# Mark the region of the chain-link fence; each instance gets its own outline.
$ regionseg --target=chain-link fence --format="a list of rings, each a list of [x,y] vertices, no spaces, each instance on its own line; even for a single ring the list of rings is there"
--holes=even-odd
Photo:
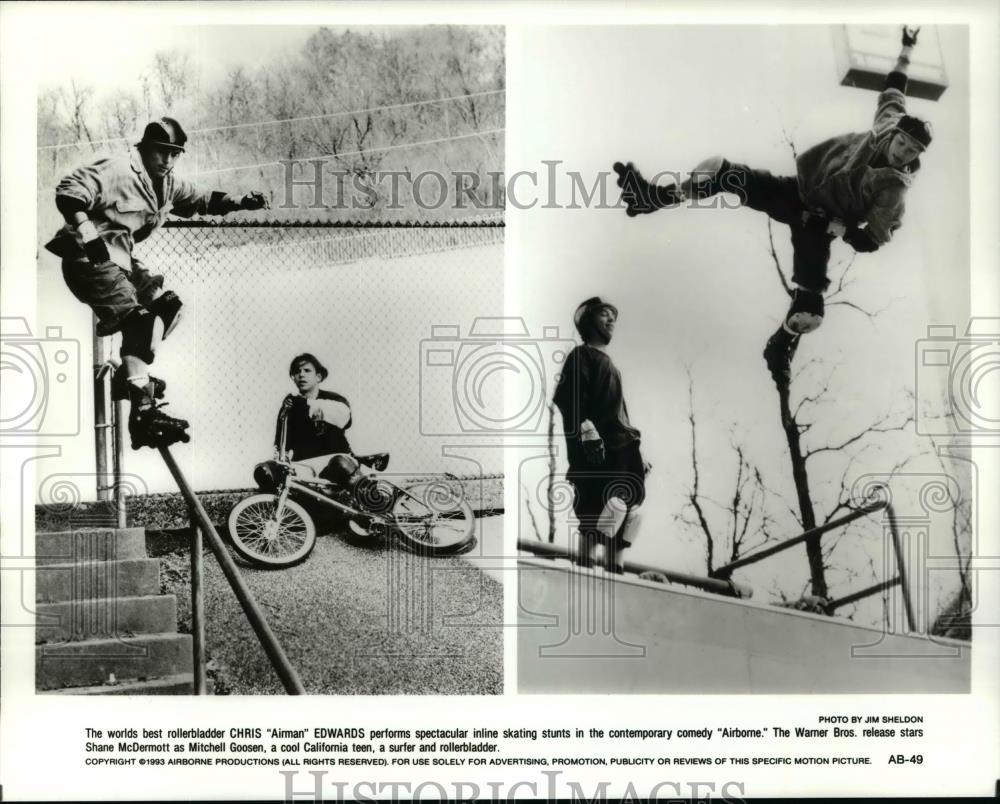
[[[475,448],[487,441],[457,420],[456,410],[470,401],[455,398],[461,364],[463,339],[477,319],[503,316],[503,223],[487,222],[470,225],[395,227],[307,225],[174,224],[166,226],[136,248],[136,257],[166,278],[166,285],[184,300],[184,320],[161,347],[152,371],[168,380],[169,412],[190,420],[192,441],[177,452],[194,487],[201,490],[249,486],[253,465],[271,456],[277,411],[284,395],[295,390],[288,377],[289,362],[297,353],[313,352],[331,372],[321,387],[347,396],[353,412],[353,426],[346,432],[356,453],[390,451],[392,472],[451,472],[462,476],[502,473],[500,450]],[[153,451],[128,452],[126,470],[143,476],[151,492],[171,486]],[[496,378],[475,387],[473,403],[486,420],[502,419],[502,386]]]

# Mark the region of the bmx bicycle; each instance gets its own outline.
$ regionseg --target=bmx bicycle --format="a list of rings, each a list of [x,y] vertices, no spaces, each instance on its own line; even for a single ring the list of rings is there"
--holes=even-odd
[[[260,567],[279,568],[294,566],[307,558],[315,546],[317,532],[313,517],[303,503],[316,502],[333,509],[344,517],[350,530],[358,536],[382,536],[395,539],[412,551],[429,555],[455,555],[471,550],[475,545],[473,512],[463,495],[460,481],[452,475],[437,475],[427,479],[396,483],[378,475],[388,467],[388,453],[365,456],[343,456],[368,468],[368,472],[356,471],[343,483],[320,477],[308,464],[289,460],[285,447],[287,408],[282,413],[281,431],[278,458],[268,464],[276,480],[275,493],[261,493],[245,498],[234,506],[228,518],[229,539],[238,556]]]

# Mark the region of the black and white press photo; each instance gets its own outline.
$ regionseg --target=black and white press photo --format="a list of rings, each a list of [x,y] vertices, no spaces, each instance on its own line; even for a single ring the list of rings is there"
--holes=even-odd
[[[38,306],[50,328],[32,334],[23,320],[4,318],[6,345],[20,383],[49,381],[48,392],[77,398],[36,400],[35,409],[4,416],[13,429],[68,436],[59,453],[38,461],[34,502],[37,552],[35,673],[38,692],[78,694],[495,694],[502,691],[501,583],[478,559],[500,549],[503,505],[500,452],[479,446],[481,431],[460,426],[463,406],[499,419],[502,388],[493,386],[470,402],[454,388],[476,320],[503,313],[503,201],[490,184],[503,170],[505,69],[503,29],[483,26],[228,26],[137,28],[136,48],[77,61],[54,57],[42,66],[37,99]],[[73,405],[72,432],[40,408]]]
[[[997,53],[1000,12],[986,0],[847,7],[799,3],[349,1],[126,3],[2,0],[0,27],[0,798],[6,800],[579,801],[989,795],[997,779],[997,480],[1000,422]]]
[[[988,421],[978,375],[966,369],[989,322],[970,319],[968,30],[961,26],[921,26],[899,25],[565,28],[530,31],[520,44],[529,59],[546,55],[554,75],[518,95],[517,120],[549,122],[519,132],[519,159],[538,168],[536,183],[508,196],[519,226],[520,264],[531,279],[520,299],[526,317],[559,329],[566,346],[554,359],[547,438],[520,463],[518,690],[537,693],[967,692],[970,682],[973,528],[978,502],[976,466],[959,445]]]

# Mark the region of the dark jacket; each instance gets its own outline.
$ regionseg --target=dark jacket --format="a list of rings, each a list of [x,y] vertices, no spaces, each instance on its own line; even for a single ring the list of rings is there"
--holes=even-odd
[[[188,218],[195,214],[223,214],[241,208],[238,200],[219,192],[202,192],[192,184],[170,173],[164,178],[159,198],[138,151],[134,148],[129,155],[105,158],[77,169],[62,179],[56,187],[56,195],[69,197],[83,203],[89,217],[106,243],[112,261],[127,270],[132,270],[132,251],[135,243],[142,241],[163,224],[169,214]],[[81,261],[84,257],[81,237],[75,229],[67,224],[46,245],[46,249],[64,259]]]
[[[285,448],[293,453],[294,460],[305,460],[318,456],[339,453],[353,454],[351,448],[346,438],[345,431],[350,428],[352,421],[349,402],[345,397],[333,392],[320,390],[316,401],[329,401],[343,406],[347,410],[341,412],[341,418],[346,415],[346,422],[341,427],[331,421],[314,417],[309,404],[305,397],[295,395],[287,417],[287,432]],[[275,437],[275,446],[280,448],[282,425],[279,413]]]
[[[608,450],[620,449],[640,439],[640,431],[631,425],[623,393],[621,375],[606,352],[587,345],[579,345],[571,351],[561,370],[554,395],[554,401],[562,416],[570,465],[574,466],[585,461],[580,436],[580,425],[583,420],[591,420]]]
[[[821,211],[852,226],[867,224],[867,232],[874,244],[881,245],[890,240],[895,230],[900,227],[904,209],[904,196],[912,181],[912,176],[919,168],[919,159],[900,170],[884,163],[884,153],[898,121],[905,112],[905,75],[895,72],[890,74],[886,87],[879,96],[873,128],[869,132],[847,134],[832,138],[811,148],[800,155],[797,161],[799,192],[804,204],[808,209]]]

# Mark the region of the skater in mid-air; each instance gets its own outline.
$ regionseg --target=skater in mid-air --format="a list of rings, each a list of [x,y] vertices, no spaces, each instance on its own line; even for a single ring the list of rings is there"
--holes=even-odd
[[[189,217],[193,215],[223,215],[235,210],[255,210],[269,206],[262,193],[251,193],[239,198],[220,192],[203,192],[172,174],[177,159],[185,150],[187,136],[176,119],[164,117],[149,123],[130,154],[101,159],[78,169],[61,180],[56,189],[55,204],[67,223],[45,246],[62,259],[63,278],[75,297],[92,308],[98,319],[97,334],[102,337],[121,332],[121,365],[114,375],[112,386],[115,398],[130,400],[129,430],[133,448],[167,446],[172,443],[189,441],[187,421],[163,413],[165,383],[148,374],[159,343],[169,335],[178,322],[183,304],[174,292],[163,290],[164,276],[152,272],[132,254],[134,244],[142,241],[163,224],[168,214]]]
[[[793,299],[782,325],[769,339],[763,354],[775,382],[788,385],[790,363],[800,336],[820,327],[824,313],[823,295],[829,284],[827,273],[831,242],[839,236],[858,252],[874,252],[889,241],[902,222],[905,194],[920,166],[919,158],[933,138],[930,124],[905,112],[905,94],[910,56],[920,29],[902,28],[902,49],[878,99],[874,125],[868,132],[839,135],[809,149],[797,157],[797,176],[777,176],[714,156],[696,165],[689,179],[679,184],[658,185],[647,182],[631,163],[614,165],[628,216],[645,214],[723,192],[735,193],[743,204],[790,226],[793,251]]]

